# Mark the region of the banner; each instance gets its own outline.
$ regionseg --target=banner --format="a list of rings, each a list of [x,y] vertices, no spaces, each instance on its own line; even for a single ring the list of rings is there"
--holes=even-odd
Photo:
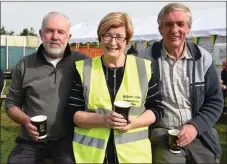
[[[210,36],[211,42],[213,45],[214,45],[216,41],[217,35],[212,35]]]
[[[78,43],[76,44],[77,50],[80,48],[80,43]]]
[[[200,38],[201,37],[195,37],[194,36],[193,41],[197,46],[199,44]]]
[[[87,43],[87,47],[89,51],[90,48],[90,43]]]
[[[146,41],[144,41],[144,47],[147,48],[148,46],[148,42]]]
[[[100,43],[98,42],[96,42],[97,46],[97,48],[100,48]]]
[[[136,43],[134,41],[130,44],[132,44],[135,49],[136,49]]]

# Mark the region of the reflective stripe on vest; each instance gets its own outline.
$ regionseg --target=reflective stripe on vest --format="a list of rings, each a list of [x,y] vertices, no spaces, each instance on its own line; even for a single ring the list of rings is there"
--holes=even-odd
[[[142,140],[148,138],[148,130],[146,129],[147,130],[132,132],[134,133],[122,133],[119,135],[115,135],[115,143],[118,144],[122,144],[126,143],[133,142],[140,140]],[[75,133],[74,134],[74,138],[73,140],[78,143],[89,146],[98,148],[103,149],[105,145],[105,140],[92,137],[79,134]]]
[[[97,57],[92,59],[87,59],[83,61],[76,62],[76,67],[80,75],[84,90],[86,112],[94,112],[100,114],[105,114],[112,110],[112,105],[105,78],[100,57]],[[116,96],[115,100],[123,100],[130,101],[133,105],[130,111],[130,116],[136,117],[143,113],[145,109],[143,105],[144,104],[148,88],[148,81],[151,77],[151,71],[150,62],[143,59],[138,59],[133,56],[127,56],[124,76],[120,87]],[[74,134],[74,139],[73,146],[75,158],[78,163],[103,163],[107,142],[109,138],[110,129],[106,128],[91,128],[91,129],[75,127]],[[147,162],[151,163],[151,147],[150,142],[148,139],[148,127],[142,127],[144,128],[133,129],[126,133],[122,133],[118,131],[114,130],[114,137],[119,163],[130,163],[134,162],[141,163]],[[136,152],[138,155],[134,155]]]
[[[120,135],[116,135],[114,136],[115,144],[122,144],[126,143],[133,142],[145,139],[149,138],[148,137],[148,130],[146,129],[147,130],[132,132],[134,133],[121,133]]]
[[[83,135],[75,133],[74,134],[74,141],[81,144],[89,146],[98,148],[103,149],[105,145],[105,140],[96,138]]]

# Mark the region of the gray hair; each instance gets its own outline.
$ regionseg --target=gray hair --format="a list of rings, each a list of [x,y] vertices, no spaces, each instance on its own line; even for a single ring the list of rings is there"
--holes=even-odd
[[[68,22],[69,26],[70,29],[71,23],[71,22],[67,16],[61,13],[57,12],[51,12],[47,14],[43,19],[41,29],[41,31],[46,24],[49,16],[53,16],[60,15],[66,18]]]
[[[158,15],[158,19],[157,21],[159,25],[160,28],[162,24],[162,18],[164,15],[174,11],[182,11],[186,12],[186,13],[188,17],[187,23],[190,28],[192,24],[192,14],[190,9],[184,5],[180,3],[169,3],[169,4],[163,7],[161,11],[160,11]]]

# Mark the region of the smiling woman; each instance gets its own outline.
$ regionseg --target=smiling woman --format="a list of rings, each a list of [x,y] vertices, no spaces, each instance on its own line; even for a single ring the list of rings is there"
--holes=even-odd
[[[130,17],[125,13],[119,12],[115,12],[107,15],[100,21],[97,32],[101,47],[105,53],[101,57],[97,57],[81,61],[75,63],[77,72],[75,78],[71,91],[67,111],[68,119],[73,121],[75,125],[73,146],[75,159],[79,163],[134,163],[151,163],[152,159],[151,154],[151,145],[148,136],[148,127],[161,118],[163,109],[161,103],[161,97],[159,92],[155,73],[152,74],[151,66],[151,62],[144,59],[137,58],[133,55],[125,55],[125,49],[133,34],[133,29]],[[125,113],[123,108],[116,109],[113,102],[127,101],[130,112]],[[96,154],[94,157],[89,154]]]
[[[127,46],[127,45],[131,38],[133,34],[133,28],[131,20],[129,16],[125,13],[111,13],[102,19],[99,25],[97,32],[99,41],[102,48],[104,52],[103,60],[105,65],[114,68],[118,67],[122,67],[124,64],[125,58],[126,58],[125,54],[125,50]]]

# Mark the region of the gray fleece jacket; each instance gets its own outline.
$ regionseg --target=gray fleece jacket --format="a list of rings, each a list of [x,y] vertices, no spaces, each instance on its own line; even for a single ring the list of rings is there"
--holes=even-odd
[[[201,141],[208,145],[211,150],[216,156],[220,157],[222,152],[221,147],[219,143],[219,139],[218,134],[215,128],[215,124],[219,118],[222,112],[223,108],[223,96],[215,66],[212,61],[212,57],[207,51],[200,47],[199,47],[193,43],[187,43],[190,52],[192,56],[192,61],[191,59],[188,65],[188,72],[190,81],[191,95],[193,95],[192,104],[192,112],[193,114],[192,119],[186,123],[192,124],[197,128],[198,134],[197,138],[201,139]],[[138,56],[152,61],[152,70],[160,72],[159,70],[161,66],[160,63],[162,41],[156,42],[151,46],[146,49],[139,54]],[[160,81],[160,75],[159,73],[159,83]]]
[[[88,58],[87,56],[75,51],[71,51],[69,45],[67,45],[63,58],[59,61],[55,68],[51,63],[47,62],[44,56],[44,48],[42,44],[38,49],[38,51],[21,59],[16,66],[13,73],[11,86],[9,86],[9,91],[5,103],[5,107],[6,111],[14,106],[19,107],[30,117],[38,115],[46,115],[48,119],[47,120],[47,140],[56,140],[66,136],[68,131],[68,127],[66,118],[65,113],[65,107],[67,103],[68,98],[70,89],[74,79],[75,71],[75,66],[74,62],[80,60]],[[27,132],[24,126],[21,126],[21,131],[22,133],[20,137],[27,140],[32,140],[32,139]]]

